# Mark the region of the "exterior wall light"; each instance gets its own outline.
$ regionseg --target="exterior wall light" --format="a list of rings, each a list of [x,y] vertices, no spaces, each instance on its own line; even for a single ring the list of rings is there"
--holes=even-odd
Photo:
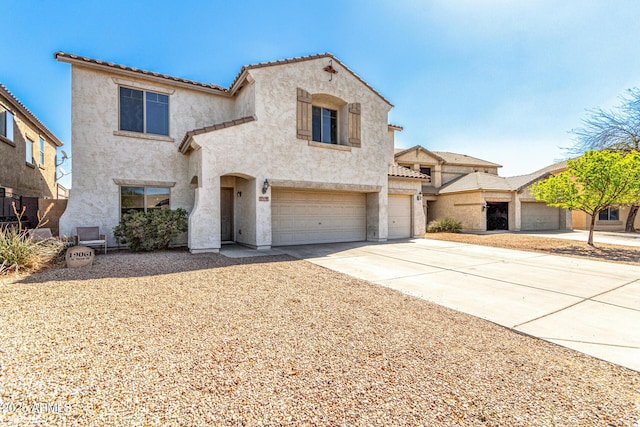
[[[419,192],[416,197],[416,198],[418,201],[422,200],[423,197],[422,192]]]
[[[240,191],[237,192],[237,197],[241,197],[242,196],[242,192]]]
[[[263,194],[267,194],[266,193],[270,185],[268,179],[265,179],[264,184],[263,182],[262,192]]]
[[[482,205],[481,210],[484,211],[485,211],[487,207],[486,203]]]

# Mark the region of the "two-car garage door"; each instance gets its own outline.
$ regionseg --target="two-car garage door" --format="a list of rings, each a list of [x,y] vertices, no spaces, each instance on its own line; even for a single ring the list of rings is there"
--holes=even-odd
[[[272,246],[338,242],[362,241],[366,240],[366,195],[362,193],[334,192],[317,192],[273,189],[272,194]]]

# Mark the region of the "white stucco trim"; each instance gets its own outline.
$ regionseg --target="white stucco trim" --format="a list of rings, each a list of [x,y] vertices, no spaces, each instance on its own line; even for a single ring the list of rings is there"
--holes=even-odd
[[[113,132],[113,136],[129,137],[131,138],[144,139],[161,141],[172,142],[176,142],[173,138],[166,136],[151,134],[126,131],[117,130]]]
[[[175,181],[156,181],[142,180],[122,179],[118,179],[114,178],[113,180],[116,185],[123,186],[134,186],[157,187],[174,187],[176,183]]]
[[[335,144],[321,143],[323,142],[308,141],[308,145],[312,147],[328,149],[332,149],[334,150],[350,152],[352,151],[352,147],[343,145]]]
[[[357,184],[331,183],[306,181],[290,180],[272,179],[268,181],[272,187],[277,188],[303,189],[312,190],[335,191],[357,192],[370,193],[376,193],[382,191],[382,186]]]
[[[120,85],[147,90],[168,95],[175,93],[175,89],[166,88],[150,84],[143,83],[136,81],[125,79],[121,79],[116,77],[112,77],[112,80],[115,84]]]

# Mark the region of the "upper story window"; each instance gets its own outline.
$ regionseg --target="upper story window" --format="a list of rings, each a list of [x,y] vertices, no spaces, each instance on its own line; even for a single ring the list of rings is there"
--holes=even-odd
[[[169,99],[168,95],[148,91],[133,89],[125,87],[120,87],[120,122],[119,129],[123,131],[128,131],[169,136]]]
[[[609,208],[598,213],[598,220],[601,221],[618,221],[619,219],[619,209],[617,208]]]
[[[44,140],[41,136],[39,139],[39,164],[43,166],[44,166],[45,160],[45,154],[44,156],[45,145]]]
[[[429,167],[420,167],[420,171],[421,173],[426,175],[431,176],[431,168]]]
[[[13,114],[4,108],[0,107],[0,135],[13,142],[14,136],[14,119]]]
[[[25,138],[25,159],[26,163],[31,164],[35,163],[34,162],[33,155],[33,140],[32,142],[29,138]]]
[[[336,110],[314,106],[312,108],[312,140],[325,143],[338,144],[338,114]]]

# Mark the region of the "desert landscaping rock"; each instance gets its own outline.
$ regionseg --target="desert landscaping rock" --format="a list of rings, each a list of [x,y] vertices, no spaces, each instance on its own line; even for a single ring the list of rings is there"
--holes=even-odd
[[[96,257],[94,265],[80,269],[53,268],[37,274],[0,279],[0,424],[17,425],[347,425],[531,426],[535,425],[632,426],[640,417],[640,374],[543,341],[523,336],[488,322],[286,256],[230,259],[214,254],[191,255],[180,250],[150,254],[117,253]]]

